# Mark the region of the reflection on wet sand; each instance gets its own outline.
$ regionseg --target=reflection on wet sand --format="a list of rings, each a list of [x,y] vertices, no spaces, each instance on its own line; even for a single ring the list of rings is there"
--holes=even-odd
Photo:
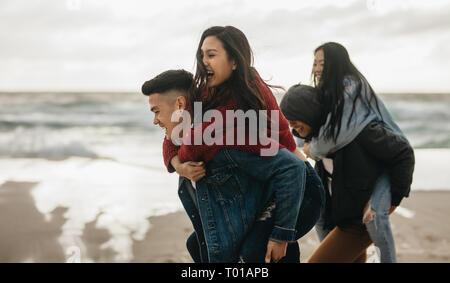
[[[167,255],[165,251],[174,245],[179,249],[184,250],[181,261],[189,261],[189,256],[184,247],[184,241],[177,241],[178,237],[184,238],[190,234],[192,229],[189,222],[183,221],[172,226],[160,217],[149,217],[143,221],[153,227],[140,237],[134,237],[136,231],[132,228],[122,229],[108,229],[105,224],[114,227],[123,225],[100,210],[92,221],[84,223],[78,228],[68,225],[70,221],[80,222],[81,218],[76,221],[68,218],[74,215],[69,213],[70,208],[62,206],[57,206],[48,213],[41,213],[36,205],[34,193],[40,182],[23,182],[7,181],[0,186],[0,262],[68,262],[72,263],[85,262],[175,262],[180,261],[180,254]],[[183,235],[178,235],[178,230],[183,226]],[[162,238],[167,239],[162,246],[161,242]],[[58,197],[47,194],[46,198]],[[119,255],[118,251],[124,253]]]
[[[6,182],[0,186],[0,262],[65,262],[65,253],[58,241],[62,231],[62,227],[66,220],[64,214],[68,208],[60,207],[55,208],[51,213],[51,217],[50,221],[46,221],[45,216],[38,211],[31,196],[30,191],[39,183],[25,182]]]
[[[113,262],[116,254],[111,248],[102,248],[102,244],[108,242],[111,236],[108,230],[96,227],[97,222],[102,213],[99,213],[94,221],[85,224],[81,238],[83,249],[77,246],[63,247],[60,242],[60,238],[63,232],[63,225],[69,220],[63,216],[68,210],[68,208],[59,206],[50,212],[50,218],[38,211],[31,193],[35,186],[40,183],[34,182],[19,182],[7,181],[0,186],[0,262],[4,263],[11,262],[83,262],[87,261],[102,262]]]
[[[131,262],[138,262],[159,263],[157,262],[169,263],[180,262],[185,263],[193,262],[186,248],[186,240],[193,231],[192,225],[187,215],[183,211],[162,216],[156,217],[149,217],[148,220],[150,223],[151,227],[147,232],[144,239],[140,240],[133,240],[133,248],[134,260]]]
[[[100,215],[101,217],[102,213],[100,213],[96,216],[95,220],[87,223],[85,225],[81,239],[84,244],[86,248],[86,256],[95,262],[113,262],[116,255],[115,251],[109,247],[107,248],[102,248],[102,245],[108,242],[111,238],[111,234],[107,229],[101,228],[96,228]]]
[[[2,206],[5,212],[26,199],[26,204],[20,205],[21,209],[34,208],[35,213],[39,214],[43,221],[61,219],[55,243],[61,247],[62,255],[59,261],[78,262],[129,262],[135,259],[133,252],[133,241],[143,240],[150,226],[148,216],[161,215],[179,210],[181,206],[176,193],[178,179],[175,175],[165,176],[162,170],[153,171],[146,168],[135,167],[107,160],[86,159],[73,157],[65,161],[54,161],[39,159],[0,159],[0,180],[4,193],[3,202],[8,202],[8,207]],[[7,191],[19,191],[25,184],[30,184],[24,195],[20,194],[14,199],[8,197]],[[5,217],[0,226],[6,230],[9,225]],[[33,255],[29,261],[36,261]],[[4,256],[4,260],[9,260],[9,256]],[[35,233],[27,230],[28,235]]]

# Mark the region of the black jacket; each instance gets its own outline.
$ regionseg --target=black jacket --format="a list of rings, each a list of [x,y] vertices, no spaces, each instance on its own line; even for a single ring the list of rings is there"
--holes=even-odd
[[[415,162],[413,150],[409,143],[374,121],[367,125],[355,140],[329,157],[333,159],[332,190],[332,195],[327,197],[327,218],[333,222],[327,224],[341,226],[351,223],[360,222],[363,215],[363,210],[370,198],[376,181],[386,167],[389,168],[393,206],[398,206],[403,198],[409,196]],[[316,163],[315,168],[324,184],[328,183],[327,178],[328,174],[325,170],[322,161]]]

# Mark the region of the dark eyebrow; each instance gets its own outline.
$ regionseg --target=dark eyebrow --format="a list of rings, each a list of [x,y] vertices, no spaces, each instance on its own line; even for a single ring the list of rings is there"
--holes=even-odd
[[[205,51],[202,50],[202,53],[205,52],[213,51],[218,52],[216,49],[210,48],[212,49],[208,49]]]
[[[153,112],[156,111],[158,107],[156,106],[153,106],[153,108],[152,106],[150,110]]]

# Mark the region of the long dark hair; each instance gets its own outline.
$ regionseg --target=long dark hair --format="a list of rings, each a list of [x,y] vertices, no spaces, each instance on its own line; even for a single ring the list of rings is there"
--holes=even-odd
[[[375,110],[371,108],[371,101],[375,100],[377,111],[381,115],[376,95],[372,88],[366,79],[351,61],[348,52],[345,47],[338,43],[332,42],[328,42],[316,48],[314,54],[320,50],[324,52],[324,67],[320,78],[320,82],[317,83],[313,72],[312,75],[315,87],[318,87],[321,91],[321,101],[326,110],[331,116],[328,125],[324,130],[325,139],[333,139],[335,143],[340,132],[344,103],[344,77],[350,76],[357,81],[356,95],[353,100],[352,112],[346,126],[349,126],[352,117],[355,111],[356,100],[360,99],[367,106],[369,110],[366,115],[366,119],[370,113]],[[369,86],[370,92],[370,99],[361,95],[363,81]]]
[[[203,111],[216,108],[223,103],[223,93],[228,92],[235,97],[239,109],[246,111],[250,109],[259,110],[266,110],[266,104],[263,95],[255,83],[255,80],[260,79],[259,75],[253,65],[253,53],[246,37],[242,31],[232,26],[214,26],[205,30],[202,35],[199,43],[196,55],[196,70],[193,88],[190,92],[191,99],[187,99],[191,102],[190,108],[192,112],[193,101],[203,101]],[[236,68],[233,72],[230,78],[219,86],[207,89],[207,73],[203,61],[201,48],[204,41],[209,36],[215,36],[221,41],[226,52],[230,60],[236,61]],[[207,98],[202,100],[203,91],[207,91]]]

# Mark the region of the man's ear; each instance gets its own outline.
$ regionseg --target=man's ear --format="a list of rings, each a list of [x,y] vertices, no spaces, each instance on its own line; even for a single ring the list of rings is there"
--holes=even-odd
[[[187,102],[185,97],[183,96],[179,96],[176,98],[175,105],[176,109],[179,110],[185,110],[187,106]]]

